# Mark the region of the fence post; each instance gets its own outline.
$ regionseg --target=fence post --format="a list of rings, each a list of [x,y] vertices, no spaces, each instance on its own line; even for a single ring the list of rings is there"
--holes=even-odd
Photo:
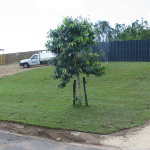
[[[2,65],[2,55],[0,55],[0,65]]]
[[[127,54],[127,41],[125,41],[126,47],[125,51],[126,49],[126,61],[128,61],[127,57],[128,59]]]
[[[6,55],[4,53],[3,55],[4,59],[3,57],[4,61],[4,64],[6,64]]]
[[[88,106],[87,96],[86,92],[86,88],[85,77],[83,77],[83,81],[84,91],[85,98],[86,106]]]
[[[130,41],[128,42],[129,46],[128,44],[129,50],[128,48],[129,56],[129,60],[127,61],[131,61],[131,57],[130,53],[131,55],[130,46]]]
[[[133,40],[132,43],[132,61],[136,61],[133,59]]]
[[[0,55],[0,66],[2,63],[2,55]]]
[[[117,60],[117,55],[118,51],[117,46],[117,41],[115,42],[116,44],[116,62]]]
[[[139,40],[138,42],[138,62],[139,60]]]
[[[146,61],[144,60],[143,59],[144,48],[142,49],[143,44],[142,46],[143,43],[144,41],[143,42],[141,41],[140,40],[141,48],[140,47],[141,55],[141,61]],[[142,54],[142,52],[143,52],[143,53]]]
[[[124,60],[124,40],[123,43],[123,50],[122,48],[123,54],[123,62]]]
[[[149,62],[150,60],[150,39],[149,42],[148,46],[149,44]]]

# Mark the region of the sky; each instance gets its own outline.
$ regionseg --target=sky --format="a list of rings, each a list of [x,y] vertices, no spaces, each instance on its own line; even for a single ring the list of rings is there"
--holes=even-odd
[[[108,21],[111,26],[114,27],[115,23],[125,24],[128,25],[137,20],[141,21],[142,16],[143,20],[147,20],[150,24],[150,0],[0,0],[0,49],[5,49],[3,53],[11,53],[28,51],[41,50],[45,50],[46,48],[44,45],[47,40],[46,35],[47,37],[47,32],[51,29],[56,29],[58,25],[62,22],[63,18],[68,16],[77,17],[80,15],[84,18],[87,17],[94,23],[100,20],[103,21],[103,20]]]

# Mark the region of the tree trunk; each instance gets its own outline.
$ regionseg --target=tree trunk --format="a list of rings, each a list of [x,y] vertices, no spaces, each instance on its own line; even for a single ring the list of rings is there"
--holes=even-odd
[[[79,102],[81,106],[82,104],[81,93],[80,80],[80,76],[78,76],[78,88],[79,98]]]

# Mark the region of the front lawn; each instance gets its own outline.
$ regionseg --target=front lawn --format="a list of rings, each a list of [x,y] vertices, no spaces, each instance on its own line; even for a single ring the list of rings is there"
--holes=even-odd
[[[82,93],[83,106],[75,105],[74,107],[72,102],[73,94],[72,84],[74,79],[63,89],[58,89],[59,80],[54,80],[50,77],[53,73],[53,67],[44,67],[35,69],[1,78],[0,81],[0,120],[4,120],[24,123],[52,128],[66,129],[105,134],[115,132],[126,128],[130,128],[145,123],[150,117],[150,62],[111,62],[107,64],[104,61],[104,65],[107,65],[106,75],[99,77],[89,76],[91,77],[86,77],[87,85],[87,94],[89,106],[85,107],[84,94]]]

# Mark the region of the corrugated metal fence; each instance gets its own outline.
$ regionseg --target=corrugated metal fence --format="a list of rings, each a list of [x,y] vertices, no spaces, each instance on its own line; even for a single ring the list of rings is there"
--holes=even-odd
[[[92,46],[93,52],[97,52],[101,50],[103,50],[105,52],[105,56],[103,60],[108,61],[150,61],[150,40],[134,40],[130,41],[123,41],[105,42],[101,42],[96,45]]]
[[[29,58],[34,54],[40,53],[38,52],[43,50],[37,50],[39,51],[35,51],[23,52],[16,53],[4,54],[0,55],[0,65],[9,64],[15,62],[19,62],[20,60]]]

